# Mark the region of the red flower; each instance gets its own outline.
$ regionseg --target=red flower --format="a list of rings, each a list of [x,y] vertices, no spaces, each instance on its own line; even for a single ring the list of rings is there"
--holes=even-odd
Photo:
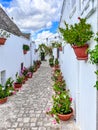
[[[72,98],[70,98],[71,103],[72,102]]]
[[[82,18],[78,17],[79,20]]]

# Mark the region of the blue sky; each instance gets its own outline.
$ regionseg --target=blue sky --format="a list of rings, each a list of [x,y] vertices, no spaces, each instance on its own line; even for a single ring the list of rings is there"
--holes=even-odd
[[[0,0],[0,2],[4,7],[8,7],[10,2],[11,1],[13,0]]]
[[[13,17],[14,21],[20,29],[21,31],[26,32],[32,32],[34,37],[37,38],[37,35],[43,33],[43,31],[46,32],[55,34],[57,31],[58,26],[60,17],[60,13],[62,4],[62,0],[48,0],[48,3],[47,0],[0,0],[0,5],[1,3],[5,10],[9,16],[9,17]]]

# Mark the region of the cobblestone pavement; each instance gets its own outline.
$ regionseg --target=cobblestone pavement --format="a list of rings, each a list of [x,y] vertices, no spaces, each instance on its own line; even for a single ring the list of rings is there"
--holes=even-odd
[[[17,92],[16,95],[11,96],[8,98],[8,102],[2,105],[0,105],[0,130],[77,130],[74,122],[72,118],[71,120],[66,122],[62,122],[59,124],[53,124],[53,118],[47,115],[46,114],[46,109],[51,106],[52,87],[51,74],[51,69],[48,65],[47,62],[43,62],[40,68],[37,72],[34,73],[33,77],[26,82],[27,83],[23,85],[22,89]]]

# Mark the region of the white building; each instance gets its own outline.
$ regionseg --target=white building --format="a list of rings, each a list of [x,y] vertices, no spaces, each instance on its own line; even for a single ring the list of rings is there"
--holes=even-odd
[[[14,79],[15,79],[15,75],[17,71],[18,73],[22,70],[21,69],[22,66],[29,67],[32,65],[33,65],[33,61],[37,60],[38,56],[37,57],[37,53],[35,53],[36,44],[35,46],[35,44],[31,42],[30,37],[30,35],[21,33],[21,32],[18,28],[13,22],[6,14],[2,9],[0,6],[0,29],[6,30],[7,31],[11,33],[10,37],[6,40],[5,45],[0,45],[0,83],[3,84],[4,84],[7,78],[12,77]],[[30,50],[27,54],[23,54],[23,44],[26,44],[30,46]]]
[[[76,123],[79,126],[80,130],[98,130],[98,93],[96,89],[97,88],[92,87],[94,86],[97,79],[96,75],[94,73],[98,67],[89,63],[89,60],[85,61],[81,60],[77,60],[73,50],[71,46],[68,44],[67,44],[63,46],[63,51],[61,52],[59,52],[59,59],[64,78],[66,82],[67,86],[70,90],[73,98],[74,108]],[[87,19],[87,23],[89,23],[92,25],[92,29],[95,34],[98,30],[98,1],[96,0],[64,0],[62,9],[60,22],[59,26],[63,28],[64,27],[64,21],[65,21],[70,24],[73,24],[78,22],[78,17],[84,18],[85,16]],[[91,40],[90,43],[90,48],[95,47],[93,46],[97,43],[95,41]],[[54,55],[56,55],[56,49],[54,49]]]

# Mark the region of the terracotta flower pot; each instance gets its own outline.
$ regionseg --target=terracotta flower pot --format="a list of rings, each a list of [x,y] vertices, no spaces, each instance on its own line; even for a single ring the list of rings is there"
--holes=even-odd
[[[78,60],[87,60],[88,58],[87,50],[88,48],[88,44],[84,44],[86,45],[80,47],[78,46],[72,46],[72,48],[73,48],[75,53]]]
[[[22,83],[25,84],[25,78]]]
[[[22,83],[14,83],[14,87],[16,89],[14,90],[19,89],[22,87]]]
[[[5,38],[0,38],[0,45],[4,45],[6,40]]]
[[[2,99],[0,99],[0,104],[2,104],[6,102],[7,102],[7,97],[6,97]]]
[[[59,47],[59,51],[62,51],[62,47]]]
[[[58,114],[59,119],[63,121],[67,121],[68,120],[72,117],[73,113],[73,109],[71,107],[71,113],[63,115],[62,114]]]
[[[32,78],[32,73],[30,71],[28,74],[28,78]]]
[[[23,50],[23,54],[27,54],[27,51],[25,50]]]

